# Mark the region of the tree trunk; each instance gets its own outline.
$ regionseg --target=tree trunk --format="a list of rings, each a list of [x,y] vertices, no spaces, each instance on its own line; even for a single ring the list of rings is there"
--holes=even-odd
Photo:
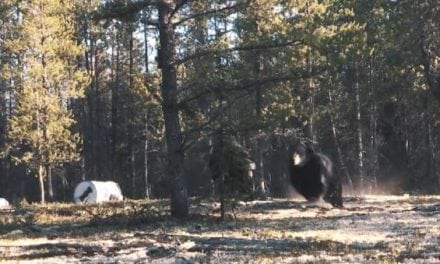
[[[90,88],[86,90],[85,100],[82,106],[82,130],[84,141],[83,146],[81,179],[84,180],[89,173],[92,177],[96,177],[97,173],[97,163],[94,159],[97,157],[96,144],[96,121],[95,109],[96,105],[94,96],[96,82],[96,72],[95,68],[96,62],[93,58],[95,52],[94,43],[94,39],[87,16],[85,16],[85,24],[83,29],[84,31],[85,41],[90,43],[84,54],[85,67],[91,78]]]
[[[144,48],[145,52],[144,57],[145,77],[145,81],[146,81],[149,73],[149,64],[148,45],[148,22],[147,24],[148,16],[146,12],[144,14],[144,18],[145,20],[143,29],[144,37]]]
[[[364,186],[364,159],[363,136],[363,130],[361,121],[361,103],[360,92],[359,75],[358,62],[355,62],[355,80],[354,87],[355,97],[356,113],[357,133],[358,155],[358,185],[357,187],[359,191],[362,191]]]
[[[137,175],[136,168],[136,153],[134,144],[131,145],[130,156],[130,162],[131,174],[132,186],[131,191],[132,197],[135,197],[137,192],[137,190],[136,185],[137,187],[136,179]]]
[[[81,158],[81,180],[84,181],[86,180],[86,170],[85,159],[84,155],[86,154],[83,154]]]
[[[159,30],[160,48],[158,52],[159,60],[159,66],[162,72],[161,94],[163,99],[162,104],[162,110],[164,115],[165,127],[165,133],[167,145],[168,170],[173,180],[173,184],[171,192],[171,214],[179,219],[188,216],[189,207],[188,194],[184,176],[184,155],[183,140],[179,118],[179,114],[177,94],[177,71],[175,63],[175,50],[174,29],[170,19],[173,10],[172,5],[170,0],[158,0],[159,22]]]
[[[372,181],[372,188],[377,190],[377,183],[378,161],[377,135],[377,114],[376,95],[374,81],[374,76],[372,59],[370,57],[369,66],[369,76],[368,83],[370,92],[369,97],[371,103],[370,110],[370,149],[369,153],[370,153],[369,157],[370,161],[370,170]]]
[[[44,179],[44,166],[40,164],[38,167],[38,177],[40,188],[40,200],[41,204],[45,205],[45,196]]]
[[[7,126],[6,128],[7,120],[6,97],[6,82],[4,82],[0,77],[0,149],[3,149],[5,145],[6,140]],[[0,177],[0,193],[5,193],[6,190],[4,190],[6,183],[6,174],[1,172]],[[0,171],[5,171],[6,163],[7,158],[0,158]],[[2,67],[2,63],[0,60],[0,68]]]
[[[427,174],[427,178],[423,184],[429,184],[426,186],[431,186],[428,190],[433,193],[437,192],[440,185],[435,184],[439,178],[438,166],[436,166],[437,162],[436,161],[436,156],[435,149],[436,151],[435,141],[433,135],[433,129],[432,124],[433,122],[431,102],[429,98],[426,98],[426,102],[425,105],[427,106],[426,126],[426,132],[427,156],[428,156],[427,161],[428,165],[427,166],[428,173]],[[431,185],[428,183],[432,183]]]
[[[148,158],[149,130],[148,124],[149,120],[149,111],[148,108],[145,114],[145,133],[144,156],[144,166],[145,188],[145,196],[146,198],[150,198],[151,192],[150,194],[151,189],[149,181],[148,168]],[[149,67],[148,43],[148,25],[147,21],[148,17],[146,11],[144,14],[145,21],[143,31],[144,29],[144,47],[145,51],[144,58],[145,76],[144,79],[145,83],[145,87],[148,87]]]
[[[220,202],[220,218],[223,222],[225,218],[225,202],[226,196],[225,191],[225,180],[228,175],[229,171],[229,167],[230,163],[226,159],[225,155],[224,136],[224,132],[222,126],[217,131],[213,137],[211,141],[210,159],[209,164],[211,172],[212,177],[215,196],[218,194]],[[221,116],[222,120],[223,120],[223,115]],[[220,126],[223,124],[221,121]]]
[[[334,106],[335,104],[333,96],[331,91],[329,88],[328,93],[330,105],[330,114],[329,112],[330,121],[332,129],[332,134],[335,146],[337,151],[338,159],[342,171],[343,171],[348,183],[350,187],[351,192],[353,192],[354,191],[353,182],[351,177],[349,173],[343,158],[341,149],[337,133],[336,124],[334,119],[333,113],[335,113]]]
[[[119,94],[120,76],[119,77],[120,69],[120,60],[119,35],[116,38],[116,57],[115,61],[116,65],[115,64],[116,70],[114,80],[112,84],[111,107],[111,179],[115,180],[115,173],[117,161],[117,150],[116,152],[118,137],[118,106],[119,102],[118,98]]]
[[[259,136],[261,135],[257,135],[256,146],[256,151],[255,149],[256,155],[255,157],[256,159],[255,163],[256,167],[256,173],[255,173],[257,183],[256,185],[258,189],[257,189],[262,199],[267,199],[267,194],[266,181],[264,171],[264,157],[263,159],[264,144],[263,139]]]
[[[53,200],[54,197],[53,186],[52,171],[49,165],[47,165],[46,164],[45,169],[47,176],[47,192],[49,200],[49,201]]]
[[[93,64],[94,74],[93,73],[94,83],[94,114],[95,120],[94,124],[96,133],[94,136],[94,146],[96,155],[93,159],[95,164],[96,170],[95,178],[102,179],[108,174],[107,167],[108,169],[108,156],[103,156],[109,151],[104,151],[104,141],[107,137],[107,133],[104,128],[104,122],[106,114],[104,114],[102,110],[99,109],[103,106],[103,101],[101,98],[102,95],[100,89],[100,80],[98,68],[100,58],[99,54],[95,48],[93,56],[94,56]]]
[[[224,221],[225,219],[225,174],[223,171],[221,174],[219,185],[220,204],[221,221]]]
[[[264,144],[260,129],[258,129],[256,136],[255,156],[256,172],[255,174],[256,184],[258,191],[261,196],[261,198],[266,199],[267,197],[266,183],[264,171],[264,161],[263,156],[264,148]],[[262,102],[263,98],[262,93],[262,89],[261,85],[258,81],[261,77],[262,67],[259,51],[255,54],[254,69],[254,73],[255,79],[257,83],[255,87],[255,109],[257,126],[258,128],[262,119]]]
[[[314,65],[314,61],[312,55],[312,47],[308,45],[306,59],[308,75],[309,75],[307,85],[309,98],[308,99],[310,110],[307,124],[305,134],[306,138],[310,140],[312,144],[316,143],[316,132],[314,127],[315,105],[315,83],[312,76],[312,73]],[[310,16],[311,14],[309,1],[306,1],[306,10],[307,16]],[[307,40],[310,42],[313,40],[309,39]],[[307,34],[307,38],[311,37]]]
[[[136,157],[136,153],[135,130],[133,122],[129,122],[129,129],[128,133],[129,137],[130,153],[130,161],[131,173],[132,187],[131,189],[132,197],[135,197],[136,193]],[[134,50],[133,51],[134,45],[133,47],[134,39],[134,25],[129,23],[129,35],[130,33],[129,40],[129,87],[130,91],[134,90],[133,84],[134,68],[134,58],[133,54]]]
[[[145,115],[145,136],[144,155],[144,163],[145,187],[145,196],[146,198],[150,198],[150,188],[148,170],[148,149],[149,139],[148,120],[148,110]]]
[[[306,128],[305,129],[305,134],[306,138],[312,142],[313,144],[316,143],[316,132],[314,126],[315,105],[315,90],[314,83],[312,78],[309,78],[308,84],[309,92],[309,96],[308,100],[310,108],[310,112]]]

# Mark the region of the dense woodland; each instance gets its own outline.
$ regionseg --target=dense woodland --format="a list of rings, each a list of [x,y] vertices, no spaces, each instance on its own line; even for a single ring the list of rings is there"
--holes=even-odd
[[[177,217],[188,214],[188,198],[195,195],[209,196],[214,194],[213,168],[219,168],[221,177],[230,180],[224,188],[238,187],[234,182],[245,172],[246,161],[254,161],[257,166],[249,183],[252,191],[262,197],[285,197],[288,193],[288,147],[299,140],[306,140],[332,158],[345,185],[344,193],[391,191],[398,192],[431,193],[440,191],[440,37],[440,2],[436,0],[385,0],[365,1],[343,0],[117,0],[110,1],[90,0],[66,1],[52,0],[1,0],[0,9],[0,196],[16,201],[24,198],[30,201],[72,201],[72,189],[82,180],[112,180],[118,182],[128,198],[171,197],[171,213]],[[214,167],[212,161],[214,156],[221,156]]]

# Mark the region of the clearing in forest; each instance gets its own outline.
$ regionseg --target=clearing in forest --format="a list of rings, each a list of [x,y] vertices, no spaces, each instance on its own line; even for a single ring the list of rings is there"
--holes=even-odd
[[[440,196],[407,196],[367,196],[360,198],[345,197],[345,209],[334,209],[324,205],[310,205],[298,200],[279,199],[237,203],[224,222],[218,221],[219,213],[215,203],[205,200],[192,200],[191,217],[182,221],[173,219],[168,212],[168,201],[160,200],[125,201],[98,206],[92,205],[50,204],[46,207],[36,206],[25,206],[0,211],[0,263],[116,263],[313,263],[440,263]]]

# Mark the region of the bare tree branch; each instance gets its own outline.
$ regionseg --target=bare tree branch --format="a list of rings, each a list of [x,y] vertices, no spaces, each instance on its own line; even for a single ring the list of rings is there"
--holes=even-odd
[[[155,0],[141,0],[133,2],[128,3],[116,2],[107,2],[99,9],[93,12],[92,11],[92,16],[95,20],[112,19],[118,19],[128,21],[133,21],[137,14],[141,12],[144,9],[148,7],[155,6],[157,1]],[[148,24],[157,26],[157,23],[153,21],[146,21]]]
[[[190,138],[192,134],[197,133],[203,130],[216,121],[217,121],[226,110],[232,108],[239,99],[249,95],[248,94],[245,90],[244,92],[240,93],[229,99],[228,103],[215,110],[213,113],[206,122],[203,123],[198,126],[188,130],[184,132],[183,138],[184,138],[183,146],[184,150],[186,150],[190,148],[196,143],[200,141],[200,137],[196,137],[196,140],[189,141],[189,137]]]
[[[217,91],[228,94],[235,91],[248,90],[254,88],[257,83],[263,86],[270,83],[276,83],[288,81],[294,81],[305,78],[309,78],[321,74],[329,69],[322,67],[314,67],[312,71],[308,71],[285,74],[286,75],[271,76],[259,79],[260,80],[248,79],[242,80],[234,84],[227,84],[223,83],[204,88],[203,90],[196,94],[192,96],[179,101],[178,107],[182,108],[189,103],[205,95],[217,92]]]
[[[246,2],[236,4],[234,5],[227,6],[217,9],[208,10],[204,12],[192,14],[186,17],[185,17],[178,21],[174,23],[173,24],[174,27],[178,27],[177,26],[188,21],[196,18],[223,12],[228,11],[232,11],[243,7],[247,5],[249,1],[244,1]]]
[[[301,40],[290,40],[292,41],[280,42],[260,43],[260,44],[240,46],[230,48],[222,49],[209,49],[198,51],[192,54],[190,54],[183,58],[176,61],[176,64],[181,64],[194,59],[200,58],[205,56],[232,52],[237,51],[244,51],[265,50],[270,49],[288,47],[295,46],[305,43]]]
[[[173,10],[170,16],[171,17],[173,17],[183,6],[187,4],[189,0],[179,0],[176,4],[176,5]]]

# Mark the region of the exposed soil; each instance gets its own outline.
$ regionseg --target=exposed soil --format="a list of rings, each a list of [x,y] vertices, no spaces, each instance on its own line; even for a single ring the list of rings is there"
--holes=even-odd
[[[218,220],[218,213],[214,203],[194,201],[191,210],[191,217],[181,222],[168,216],[166,201],[136,203],[132,202],[93,207],[94,211],[86,206],[81,207],[68,205],[5,210],[0,211],[0,263],[182,263],[409,263],[440,263],[440,196],[407,196],[366,196],[362,198],[345,198],[345,209],[334,209],[322,204],[310,205],[298,200],[279,200],[244,202],[236,204],[233,211],[224,222]],[[123,214],[117,208],[129,213]]]

